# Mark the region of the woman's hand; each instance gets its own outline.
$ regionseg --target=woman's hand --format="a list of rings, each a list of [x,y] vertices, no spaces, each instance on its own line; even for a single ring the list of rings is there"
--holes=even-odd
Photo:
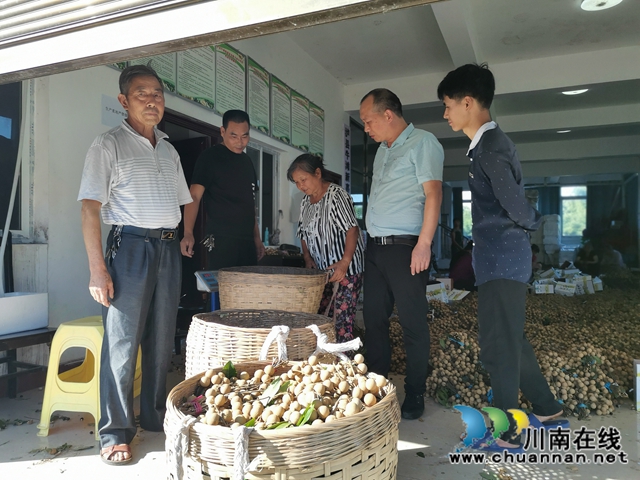
[[[345,262],[344,260],[341,260],[327,267],[327,270],[333,269],[333,274],[329,281],[330,282],[340,282],[346,275],[349,266],[349,262]]]
[[[309,256],[304,258],[305,263],[305,267],[309,269],[317,269],[317,266],[313,259]]]

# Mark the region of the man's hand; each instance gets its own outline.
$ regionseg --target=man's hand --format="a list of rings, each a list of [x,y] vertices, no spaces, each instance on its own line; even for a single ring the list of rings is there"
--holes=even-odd
[[[423,271],[427,270],[429,267],[431,256],[431,246],[429,245],[418,243],[414,248],[412,252],[411,260],[411,264],[410,266],[412,275],[418,274]]]
[[[327,269],[333,269],[334,271],[333,275],[329,280],[329,282],[340,282],[346,275],[348,268],[349,264],[341,260],[327,267]]]
[[[112,279],[108,271],[105,270],[95,274],[93,272],[90,277],[89,288],[91,294],[94,300],[106,307],[110,307],[110,299],[114,299],[114,288]]]
[[[183,256],[192,257],[194,253],[194,249],[195,241],[193,234],[185,233],[180,243],[181,252]]]
[[[263,243],[257,239],[255,242],[256,247],[257,259],[259,262],[265,255],[265,248]]]

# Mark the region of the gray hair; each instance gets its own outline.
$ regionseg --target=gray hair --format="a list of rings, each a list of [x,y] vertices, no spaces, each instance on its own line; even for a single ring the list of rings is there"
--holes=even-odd
[[[133,65],[124,69],[121,73],[119,79],[119,83],[120,93],[126,96],[128,95],[131,83],[134,78],[141,76],[150,76],[156,78],[158,81],[162,90],[163,90],[163,85],[160,78],[152,67],[145,65]]]

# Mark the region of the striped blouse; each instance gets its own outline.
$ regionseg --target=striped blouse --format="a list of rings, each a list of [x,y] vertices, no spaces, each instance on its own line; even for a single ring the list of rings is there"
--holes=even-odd
[[[350,228],[358,226],[351,197],[344,189],[335,184],[331,183],[323,197],[316,204],[311,204],[308,196],[304,196],[301,202],[301,209],[297,232],[297,236],[305,241],[311,256],[319,269],[325,270],[330,265],[342,259],[345,249],[347,232]],[[362,235],[358,231],[358,238],[355,252],[346,275],[354,275],[364,272],[364,249]]]

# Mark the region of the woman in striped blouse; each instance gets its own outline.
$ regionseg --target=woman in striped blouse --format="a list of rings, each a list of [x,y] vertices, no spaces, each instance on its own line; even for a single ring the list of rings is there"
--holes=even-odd
[[[338,343],[353,340],[353,328],[357,302],[362,285],[362,274],[364,267],[364,248],[351,197],[344,189],[326,180],[326,171],[321,158],[310,154],[303,154],[294,160],[288,169],[287,177],[305,195],[302,200],[297,234],[300,238],[306,267],[327,270],[332,273],[324,292],[320,307],[319,313],[335,318],[336,338]]]

